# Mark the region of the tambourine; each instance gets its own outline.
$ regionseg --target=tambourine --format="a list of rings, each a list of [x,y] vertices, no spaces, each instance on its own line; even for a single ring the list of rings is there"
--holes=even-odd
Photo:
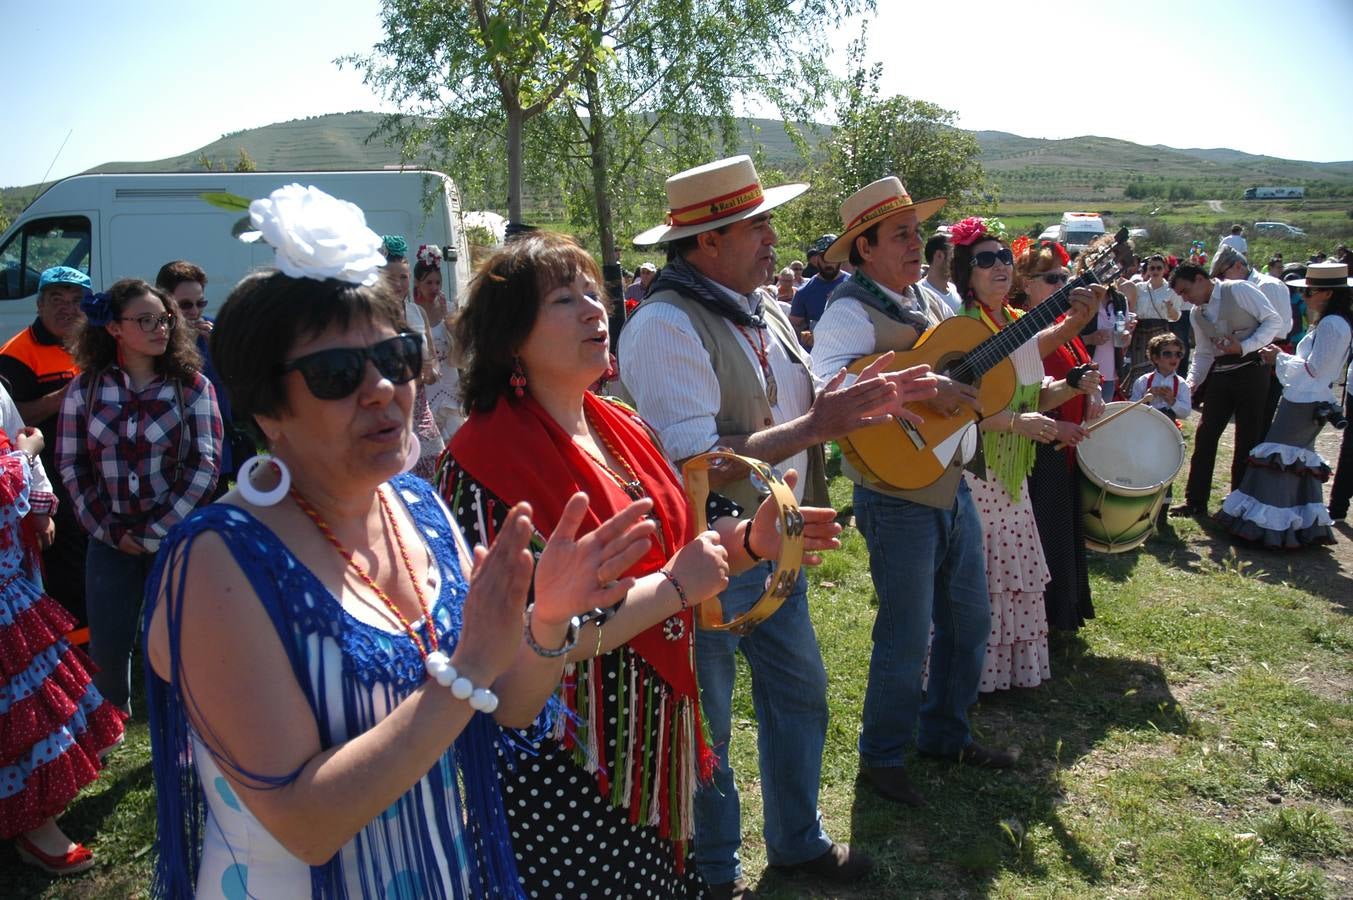
[[[772,615],[792,593],[800,575],[803,552],[804,520],[792,490],[766,463],[723,450],[715,450],[690,458],[682,467],[684,487],[694,515],[697,534],[708,529],[706,507],[710,487],[708,471],[733,464],[745,466],[753,483],[767,488],[779,509],[778,529],[781,535],[780,550],[762,596],[743,614],[725,623],[721,602],[717,596],[708,599],[699,605],[697,617],[699,628],[745,635]],[[756,510],[748,510],[749,520]]]

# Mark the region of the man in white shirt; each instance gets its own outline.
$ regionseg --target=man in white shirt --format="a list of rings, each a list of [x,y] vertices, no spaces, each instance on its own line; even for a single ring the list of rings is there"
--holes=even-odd
[[[1267,274],[1259,272],[1248,264],[1247,257],[1234,247],[1222,247],[1212,262],[1211,273],[1212,277],[1224,280],[1243,280],[1259,288],[1278,314],[1282,326],[1276,341],[1291,349],[1286,342],[1292,327],[1292,314],[1289,289],[1284,282]],[[1273,373],[1273,367],[1265,364],[1270,374],[1269,387],[1260,429],[1261,437],[1268,429],[1282,395],[1282,386]]]
[[[756,291],[772,271],[776,236],[769,211],[806,191],[805,183],[763,189],[749,157],[740,156],[685,171],[668,179],[669,221],[634,238],[636,245],[667,244],[669,261],[621,335],[621,359],[644,360],[644,365],[622,367],[622,379],[640,414],[656,431],[674,463],[721,446],[801,473],[795,491],[810,505],[827,505],[823,442],[901,412],[901,401],[933,395],[935,384],[921,373],[886,378],[870,374],[844,386],[843,372],[815,392],[809,361],[783,312]],[[844,883],[866,876],[873,863],[863,853],[832,841],[822,827],[817,804],[827,720],[826,677],[808,609],[806,580],[801,576],[791,595],[771,617],[745,636],[710,629],[696,632],[696,663],[706,724],[720,761],[712,783],[696,791],[694,860],[716,898],[751,897],[738,855],[742,832],[736,784],[728,760],[737,651],[750,667],[758,727],[766,854],[772,867]],[[734,578],[720,598],[726,617],[743,614],[763,592],[770,565],[767,561]],[[719,490],[751,513],[760,496],[747,483],[720,486]]]
[[[970,425],[943,460],[945,472],[933,485],[909,492],[878,482],[843,460],[842,471],[856,484],[853,497],[856,522],[869,550],[871,572],[879,602],[859,740],[860,776],[885,798],[909,806],[921,806],[924,798],[905,773],[904,755],[914,741],[920,754],[990,768],[1009,768],[1016,762],[1011,754],[974,743],[968,724],[967,710],[977,699],[990,625],[990,605],[980,522],[961,469],[977,452],[977,428]],[[891,176],[869,184],[847,199],[841,209],[845,232],[826,252],[826,259],[850,259],[855,274],[834,293],[819,324],[813,357],[817,373],[833,372],[871,354],[910,349],[921,335],[953,314],[943,299],[919,289],[921,256],[920,219],[934,214],[946,201],[942,198],[913,203],[899,179]],[[943,415],[977,401],[974,388],[937,375],[939,394],[927,404]],[[930,678],[923,700],[922,670],[928,655]]]
[[[1219,244],[1219,251],[1224,247],[1228,246],[1234,248],[1242,254],[1248,256],[1248,244],[1246,239],[1243,235],[1244,229],[1241,224],[1236,224],[1231,227],[1230,234],[1222,237]]]
[[[956,286],[949,280],[951,249],[948,236],[942,233],[936,233],[925,243],[924,256],[928,266],[925,277],[916,284],[929,295],[942,302],[956,314],[962,305],[962,299],[958,296]]]
[[[1239,486],[1250,451],[1262,438],[1262,419],[1268,388],[1269,372],[1261,363],[1257,351],[1280,336],[1281,319],[1261,290],[1244,281],[1221,281],[1210,277],[1199,265],[1180,264],[1170,276],[1170,287],[1195,307],[1190,315],[1195,344],[1186,381],[1196,405],[1202,405],[1202,417],[1197,430],[1183,505],[1171,511],[1181,516],[1205,513],[1211,489],[1218,442],[1233,414],[1236,421],[1235,447],[1231,468],[1231,490]],[[1206,396],[1199,398],[1199,386],[1207,379]]]

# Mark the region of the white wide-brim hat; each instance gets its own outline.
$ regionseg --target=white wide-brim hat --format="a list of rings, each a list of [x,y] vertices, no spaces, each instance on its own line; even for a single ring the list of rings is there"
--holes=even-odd
[[[1289,287],[1332,288],[1349,285],[1353,285],[1353,280],[1348,279],[1348,264],[1335,262],[1321,262],[1308,265],[1305,278],[1285,282]]]
[[[947,203],[947,198],[941,197],[914,202],[900,180],[893,175],[873,182],[858,190],[841,205],[840,210],[844,231],[823,255],[826,262],[839,263],[848,261],[855,238],[873,225],[893,215],[913,209],[919,222],[929,218]]]
[[[669,207],[666,223],[648,230],[633,238],[633,244],[643,246],[664,243],[708,231],[761,214],[801,195],[810,186],[805,183],[793,183],[764,189],[749,156],[740,155],[687,170],[666,179]]]

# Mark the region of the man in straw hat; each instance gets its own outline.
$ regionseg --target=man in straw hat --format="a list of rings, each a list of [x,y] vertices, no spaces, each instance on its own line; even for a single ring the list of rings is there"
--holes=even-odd
[[[1200,422],[1196,430],[1184,503],[1170,511],[1175,515],[1205,514],[1210,494],[1218,443],[1233,414],[1236,422],[1235,446],[1231,469],[1231,491],[1240,485],[1250,452],[1263,436],[1263,418],[1270,373],[1261,363],[1257,350],[1282,336],[1282,319],[1260,289],[1244,281],[1216,279],[1198,265],[1182,264],[1171,273],[1169,286],[1194,307],[1189,315],[1195,341],[1186,380],[1193,398],[1198,398],[1201,384],[1208,381]]]
[[[921,754],[982,766],[1005,768],[1015,764],[1012,755],[973,743],[967,709],[976,701],[989,632],[990,614],[981,525],[961,470],[978,452],[977,428],[965,431],[942,478],[924,489],[905,491],[868,481],[844,460],[842,470],[854,483],[855,519],[870,552],[871,570],[879,604],[859,741],[861,778],[888,800],[912,806],[922,805],[923,797],[904,772],[904,756],[914,739]],[[833,371],[869,354],[910,349],[921,335],[954,313],[939,295],[919,289],[923,243],[920,224],[946,204],[945,197],[913,202],[899,178],[887,176],[860,189],[840,207],[845,230],[826,252],[826,259],[852,263],[854,275],[833,294],[818,327],[813,356],[816,371]],[[974,388],[937,375],[938,394],[929,405],[951,415],[963,404],[976,405]],[[923,701],[923,673],[929,646],[929,682]]]
[[[846,386],[843,371],[815,393],[808,359],[778,304],[762,301],[758,290],[772,270],[776,236],[770,211],[807,190],[806,183],[763,188],[749,157],[739,155],[680,173],[666,180],[670,208],[666,223],[635,237],[636,245],[666,244],[668,261],[620,338],[622,380],[645,420],[657,430],[670,457],[678,462],[721,445],[803,474],[794,490],[810,504],[827,504],[823,443],[901,409],[900,400],[929,395],[935,389],[923,371],[881,378],[877,365]],[[705,716],[722,765],[696,796],[694,854],[714,897],[751,897],[737,857],[742,833],[736,784],[727,759],[737,650],[749,664],[758,724],[767,856],[771,866],[839,881],[862,878],[873,865],[862,853],[831,841],[823,829],[816,805],[828,715],[825,673],[807,607],[806,580],[801,576],[792,594],[771,618],[743,637],[724,631],[700,631],[696,640],[696,662]],[[769,562],[733,579],[720,598],[726,617],[744,613],[763,592]],[[759,498],[751,484],[734,482],[719,489],[750,511]]]

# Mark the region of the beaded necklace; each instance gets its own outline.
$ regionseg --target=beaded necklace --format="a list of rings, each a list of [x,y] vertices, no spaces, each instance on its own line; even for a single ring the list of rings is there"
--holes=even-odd
[[[438,649],[439,643],[435,622],[431,614],[422,588],[414,574],[412,564],[397,522],[383,493],[377,489],[377,496],[381,506],[383,522],[388,521],[407,574],[413,586],[423,618],[427,625],[431,651],[424,644],[411,624],[384,590],[380,588],[355,559],[354,555],[344,547],[330,527],[311,504],[293,488],[290,493],[300,509],[311,519],[321,533],[345,560],[358,577],[381,601],[410,637],[426,667],[429,653]]]
[[[776,405],[778,397],[778,387],[769,362],[766,338],[761,329],[756,329],[757,340],[753,341],[746,328],[738,323],[737,328],[752,350],[760,365],[765,380],[767,403],[772,406]]]
[[[647,496],[647,492],[638,476],[636,471],[629,462],[619,451],[593,419],[587,414],[586,419],[611,456],[620,463],[629,477],[627,479],[608,465],[604,459],[584,449],[585,454],[610,476],[631,500],[637,500]],[[665,556],[667,552],[666,543],[660,525],[655,534]],[[657,522],[656,512],[651,512],[647,518]]]

